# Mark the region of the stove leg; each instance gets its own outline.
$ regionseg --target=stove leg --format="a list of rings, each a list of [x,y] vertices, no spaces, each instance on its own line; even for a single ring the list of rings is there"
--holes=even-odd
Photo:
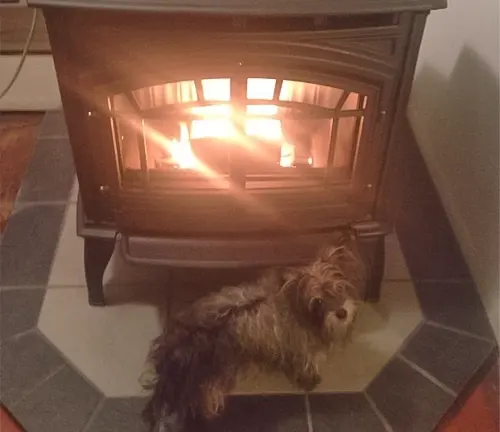
[[[91,306],[104,306],[105,302],[103,282],[103,278],[104,272],[110,260],[114,250],[115,244],[114,239],[106,239],[91,237],[84,238],[84,261],[85,275],[88,292],[88,301]]]
[[[358,245],[360,253],[365,263],[367,271],[367,282],[364,301],[374,303],[378,302],[380,298],[385,265],[385,237],[386,233],[379,229],[378,223],[373,225],[368,226],[364,229],[357,231],[358,237]]]

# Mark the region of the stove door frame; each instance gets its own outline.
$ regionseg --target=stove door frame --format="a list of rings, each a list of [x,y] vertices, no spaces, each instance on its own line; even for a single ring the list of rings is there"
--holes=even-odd
[[[321,186],[304,189],[246,191],[248,199],[260,209],[254,209],[238,205],[238,198],[231,195],[231,191],[182,191],[167,192],[153,189],[150,183],[136,185],[135,189],[125,187],[121,180],[117,191],[112,197],[118,204],[116,208],[116,221],[121,232],[130,233],[160,233],[166,235],[226,235],[286,231],[319,231],[366,220],[373,205],[373,185],[376,180],[373,176],[381,164],[378,150],[382,144],[376,139],[381,86],[324,74],[272,68],[237,66],[236,72],[234,62],[206,75],[196,74],[196,67],[186,64],[180,65],[178,72],[170,70],[166,79],[159,78],[155,83],[174,82],[181,76],[186,80],[227,77],[235,78],[264,77],[318,84],[362,94],[367,97],[362,133],[349,180],[339,184],[329,183],[326,179]],[[112,90],[119,93],[133,89],[115,83]],[[148,220],[149,231],[144,230],[143,220]],[[115,133],[115,148],[118,148],[118,138]],[[259,211],[264,205],[269,211]],[[109,94],[109,85],[104,92]]]
[[[404,58],[404,49],[410,36],[413,23],[413,14],[394,14],[394,24],[371,28],[258,34],[235,34],[213,33],[202,39],[183,32],[170,33],[164,22],[170,15],[145,14],[141,20],[118,12],[73,11],[55,8],[45,10],[52,46],[55,53],[55,62],[86,215],[90,221],[99,224],[116,225],[117,218],[125,218],[119,227],[125,231],[135,231],[143,217],[130,213],[130,205],[142,206],[148,215],[148,202],[139,195],[129,197],[121,192],[116,150],[110,146],[99,146],[100,142],[112,140],[112,134],[107,109],[107,97],[112,86],[123,88],[127,81],[133,85],[140,81],[142,86],[159,82],[157,70],[168,70],[168,80],[186,79],[186,52],[197,53],[196,61],[190,63],[203,76],[240,69],[242,64],[247,68],[257,67],[266,58],[277,70],[307,72],[311,69],[331,80],[352,77],[371,86],[378,95],[371,126],[371,146],[364,146],[359,156],[364,161],[353,177],[352,189],[356,193],[338,194],[338,200],[347,208],[334,210],[337,218],[325,215],[329,222],[304,229],[323,229],[372,219],[387,146],[388,121],[397,98]],[[366,41],[391,41],[391,52],[383,52],[366,45]],[[109,29],[109,19],[113,19],[116,25]],[[213,64],[213,56],[217,53],[217,65]],[[79,32],[69,32],[72,27]],[[129,36],[133,27],[134,37]],[[160,211],[158,221],[163,217]],[[172,69],[172,64],[180,66]]]

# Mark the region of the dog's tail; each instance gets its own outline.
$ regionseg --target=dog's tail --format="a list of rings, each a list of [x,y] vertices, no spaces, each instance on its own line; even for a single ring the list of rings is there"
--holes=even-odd
[[[210,370],[217,365],[213,363],[215,352],[215,340],[211,341],[205,331],[193,332],[179,327],[174,333],[170,333],[162,336],[155,341],[149,359],[153,366],[156,378],[144,386],[153,392],[142,414],[153,432],[156,423],[164,421],[175,413],[178,421],[183,422],[188,415],[196,413],[201,409],[200,405],[201,385],[216,371]]]
[[[152,395],[144,411],[144,419],[151,426],[175,413],[182,423],[188,417],[205,417],[217,414],[223,407],[225,393],[232,387],[239,353],[236,337],[228,328],[228,322],[238,313],[248,312],[265,298],[265,294],[257,288],[250,294],[244,295],[239,290],[223,289],[222,296],[204,298],[177,315],[173,329],[166,332],[154,342],[149,359],[153,366],[156,379],[144,387],[152,389]]]

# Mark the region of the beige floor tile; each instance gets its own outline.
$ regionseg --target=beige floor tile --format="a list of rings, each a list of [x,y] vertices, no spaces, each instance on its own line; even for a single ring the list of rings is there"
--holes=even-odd
[[[401,249],[399,241],[395,233],[392,233],[386,237],[385,248],[385,267],[384,280],[411,280],[411,276]]]
[[[244,375],[239,376],[237,382],[236,386],[232,393],[244,395],[249,394],[278,394],[301,393],[303,392],[295,386],[281,373],[262,372],[255,370],[250,370]]]
[[[79,369],[108,396],[120,396],[141,395],[141,389],[138,380],[145,369],[144,365],[150,341],[160,333],[160,312],[155,306],[126,304],[101,308],[88,307],[85,291],[79,288],[54,288],[47,292],[39,322],[39,328],[64,354]],[[316,392],[350,392],[363,390],[395,353],[409,334],[418,326],[422,318],[412,284],[408,282],[388,282],[384,283],[382,301],[376,305],[365,305],[361,311],[353,335],[352,342],[333,352],[322,366],[322,381]],[[251,372],[239,378],[234,394],[285,393],[301,393],[281,374]]]
[[[384,285],[380,303],[363,305],[352,336],[352,342],[340,349],[333,352],[322,366],[322,382],[317,388],[316,392],[350,392],[363,390],[397,351],[407,336],[411,334],[423,319],[415,293],[412,282],[392,282],[386,281]]]
[[[64,223],[62,228],[58,246],[54,259],[49,280],[49,286],[85,286],[85,279],[83,263],[83,240],[76,235],[76,204],[70,204],[67,209]]]
[[[87,303],[83,265],[83,240],[76,236],[76,206],[77,188],[76,183],[70,200],[74,203],[69,205],[50,277],[49,286],[55,288],[48,290],[40,318],[39,327],[44,333],[64,354],[79,369],[108,396],[129,396],[142,394],[138,379],[144,370],[144,364],[150,342],[157,336],[160,330],[160,311],[152,305],[162,303],[166,298],[165,288],[169,283],[169,274],[165,269],[154,267],[138,267],[125,263],[120,253],[115,252],[104,278],[111,303],[120,305],[103,308],[90,308]],[[386,258],[385,279],[381,302],[375,305],[365,305],[357,323],[352,342],[341,349],[337,349],[327,360],[322,369],[323,380],[316,392],[349,392],[362,390],[381,369],[420,322],[422,318],[406,264],[395,233],[386,238]],[[258,373],[254,371],[239,379],[234,394],[265,393],[301,393],[282,374]],[[173,295],[186,301],[186,292]]]
[[[159,334],[160,327],[157,309],[149,305],[126,305],[97,308],[88,306],[85,291],[79,288],[54,289],[47,290],[38,325],[42,332],[63,354],[73,364],[108,397],[117,397],[134,396],[143,394],[139,381],[141,375],[144,371],[144,364],[151,341]]]

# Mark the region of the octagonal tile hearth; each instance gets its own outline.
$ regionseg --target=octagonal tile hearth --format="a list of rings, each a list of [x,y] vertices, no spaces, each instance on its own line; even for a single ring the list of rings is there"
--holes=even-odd
[[[141,386],[139,382],[150,343],[160,332],[160,322],[157,312],[152,305],[127,304],[102,308],[88,306],[86,289],[79,287],[51,288],[47,291],[40,315],[38,327],[45,336],[78,370],[108,397],[141,396]]]
[[[176,309],[186,302],[186,291],[190,291],[190,287],[177,287],[164,269],[128,265],[122,258],[118,247],[105,274],[108,301],[112,304],[105,308],[93,308],[88,305],[82,266],[83,240],[76,236],[76,205],[69,202],[49,280],[49,285],[41,312],[38,326],[42,333],[92,382],[108,397],[126,397],[143,395],[139,380],[145,369],[145,361],[151,340],[159,334],[162,311],[169,296]],[[323,380],[316,392],[347,392],[362,391],[379,372],[421,321],[422,317],[412,283],[395,235],[387,237],[387,256],[386,275],[381,302],[375,305],[369,304],[363,306],[353,336],[353,342],[335,351],[327,360],[322,369]],[[280,374],[251,373],[239,380],[235,394],[301,393]],[[199,287],[192,286],[192,291],[199,291]]]
[[[46,158],[57,155],[57,165],[66,166],[65,173],[71,172],[72,163],[67,151],[60,151],[59,146],[68,145],[64,132],[41,133],[39,145],[52,147],[52,152],[35,151],[27,177],[37,176],[37,182],[27,182],[2,237],[1,249],[0,300],[2,400],[28,432],[66,432],[71,429],[92,432],[142,432],[140,414],[144,401],[140,383],[150,342],[159,333],[166,310],[177,310],[204,292],[195,278],[183,281],[161,268],[129,266],[116,252],[106,272],[106,296],[110,305],[104,308],[88,307],[83,268],[83,241],[76,236],[76,202],[78,186],[72,177],[44,169],[53,165]],[[286,421],[296,432],[337,430],[343,432],[358,430],[405,432],[430,432],[477,372],[496,351],[494,336],[473,283],[461,267],[455,277],[450,267],[444,278],[429,278],[423,269],[436,267],[436,244],[426,244],[430,236],[419,236],[419,232],[439,223],[439,232],[448,230],[429,198],[433,194],[427,189],[425,197],[414,196],[396,222],[405,256],[411,258],[406,265],[396,234],[386,238],[386,268],[381,301],[374,305],[364,305],[355,329],[352,343],[336,350],[323,367],[323,381],[313,394],[304,395],[280,375],[250,374],[240,380],[221,421],[222,429],[240,431],[247,418],[264,430],[275,430],[276,422]],[[459,257],[454,244],[447,244],[445,250]],[[433,219],[423,221],[413,216],[421,213]],[[63,125],[57,113],[47,118],[59,119],[54,124]],[[427,253],[429,247],[434,248],[434,255]]]

